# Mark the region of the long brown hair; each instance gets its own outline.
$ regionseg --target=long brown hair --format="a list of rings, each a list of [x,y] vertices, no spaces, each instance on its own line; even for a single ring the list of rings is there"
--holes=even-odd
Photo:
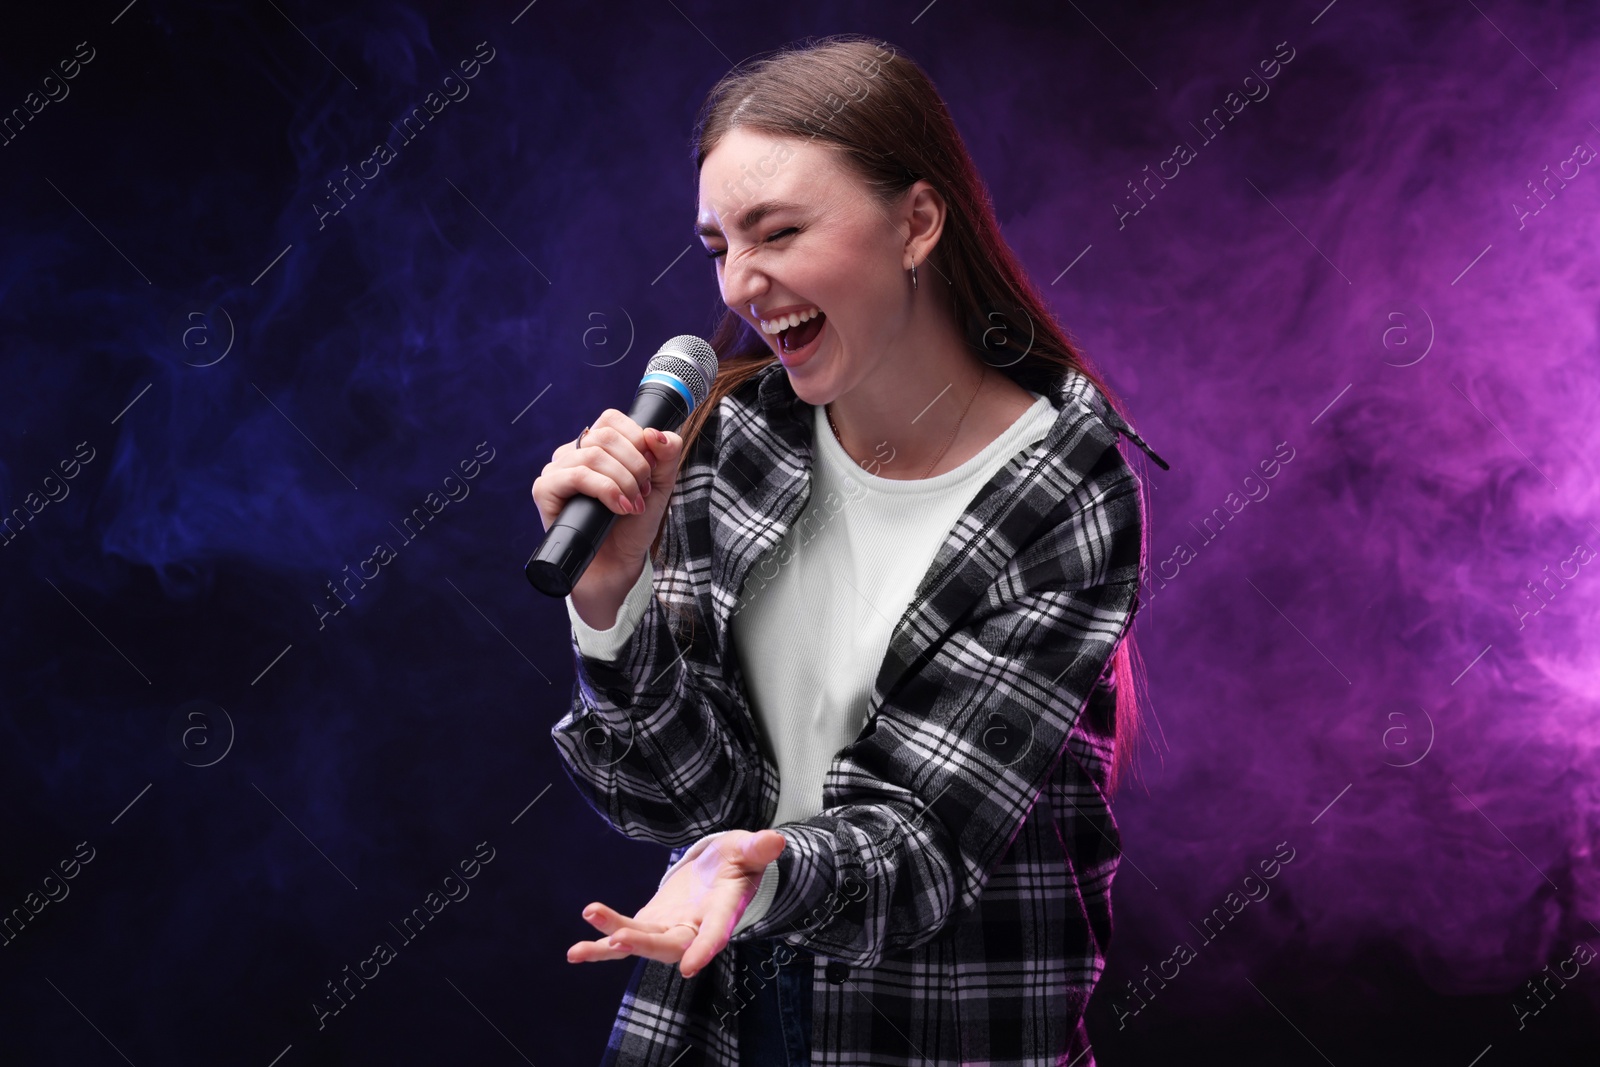
[[[1002,236],[986,189],[943,100],[924,70],[888,42],[856,34],[840,34],[793,44],[735,67],[712,88],[698,115],[692,144],[697,178],[708,154],[735,127],[772,135],[807,139],[830,146],[886,207],[919,180],[927,180],[944,198],[948,212],[940,238],[924,263],[949,282],[955,322],[963,324],[973,352],[1024,388],[1048,396],[1066,368],[1084,374],[1124,419],[1124,406],[1056,320]],[[769,347],[735,311],[717,302],[722,311],[710,342],[720,358],[712,389],[681,429],[686,456],[706,419],[719,402],[777,360]],[[1140,728],[1140,701],[1134,693],[1137,657],[1131,628],[1113,656],[1116,744],[1107,787],[1113,791],[1129,769]],[[1148,554],[1148,530],[1141,548],[1141,564]]]

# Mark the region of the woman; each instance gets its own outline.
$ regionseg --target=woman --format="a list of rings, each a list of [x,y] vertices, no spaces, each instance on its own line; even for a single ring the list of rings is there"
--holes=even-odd
[[[1107,798],[1132,749],[1131,634],[1143,548],[1141,485],[1115,445],[1119,431],[1144,447],[1050,315],[1001,237],[982,185],[938,93],[917,65],[880,42],[847,35],[784,51],[722,79],[696,123],[700,235],[728,309],[712,341],[721,361],[712,393],[677,434],[645,430],[613,408],[556,452],[532,488],[546,529],[574,493],[602,499],[620,518],[568,600],[578,672],[571,709],[551,731],[571,780],[589,803],[622,834],[675,849],[655,898],[631,917],[596,901],[583,914],[605,936],[570,948],[573,963],[639,956],[604,1064],[1092,1064],[1081,1014],[1102,968],[1119,840]]]

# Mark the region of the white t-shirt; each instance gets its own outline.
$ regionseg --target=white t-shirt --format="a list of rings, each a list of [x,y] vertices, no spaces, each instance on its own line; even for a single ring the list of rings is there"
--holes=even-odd
[[[1043,439],[1059,413],[1050,400],[1035,393],[1035,403],[983,450],[954,469],[927,479],[889,479],[857,466],[834,437],[823,407],[814,405],[814,461],[809,502],[781,541],[749,570],[730,628],[731,644],[745,676],[759,734],[768,742],[779,773],[779,798],[773,827],[820,813],[823,781],[834,756],[857,737],[866,720],[867,705],[892,632],[953,526],[979,489],[1018,452]],[[578,646],[585,655],[615,659],[647,607],[653,569],[648,559],[641,577],[624,600],[615,624],[604,632],[588,627],[566,599]],[[763,916],[777,891],[777,860],[772,861],[735,934]],[[721,833],[698,840],[663,877],[698,855]]]

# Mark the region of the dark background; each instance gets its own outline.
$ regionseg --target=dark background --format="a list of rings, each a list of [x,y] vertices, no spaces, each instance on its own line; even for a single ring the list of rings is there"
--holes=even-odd
[[[94,858],[0,952],[0,1059],[8,1063],[591,1063],[598,1059],[632,964],[567,965],[591,899],[633,911],[654,891],[667,850],[621,839],[571,791],[548,735],[573,682],[567,615],[519,573],[543,531],[528,488],[551,452],[606,406],[623,406],[661,339],[710,329],[720,304],[711,267],[688,245],[696,192],[688,138],[699,101],[730,64],[811,34],[871,32],[920,61],[940,86],[990,187],[1008,239],[1172,471],[1148,466],[1153,583],[1137,628],[1152,698],[1138,779],[1118,797],[1126,857],[1116,885],[1117,933],[1089,1021],[1099,1063],[1594,1063],[1600,986],[1593,964],[1518,1028],[1529,979],[1600,939],[1597,617],[1596,530],[1596,179],[1589,166],[1536,202],[1530,184],[1600,137],[1600,15],[1586,3],[891,4],[456,4],[108,3],[7,12],[0,38],[0,114],[9,114],[85,41],[95,58],[1,150],[0,507],[28,521],[0,546],[0,913],[10,914],[79,848]],[[412,944],[391,929],[483,841],[495,856]],[[390,129],[482,43],[495,57],[412,142]],[[312,1001],[386,939],[399,955],[319,1032]],[[1194,127],[1284,42],[1294,59],[1209,143]],[[1282,842],[1296,857],[1211,942],[1196,928]],[[494,457],[412,542],[394,527],[478,449]],[[386,137],[397,157],[319,228],[317,202]],[[336,617],[326,588],[383,540],[397,555]],[[1183,138],[1197,156],[1135,216],[1129,187]],[[1127,986],[1182,942],[1198,954],[1135,1015]],[[1250,476],[1283,443],[1294,453],[1269,483]]]

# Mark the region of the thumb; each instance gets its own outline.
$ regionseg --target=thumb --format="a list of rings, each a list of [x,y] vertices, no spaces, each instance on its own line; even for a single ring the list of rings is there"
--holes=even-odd
[[[747,864],[758,870],[763,869],[781,854],[786,846],[786,840],[781,833],[770,829],[759,831],[745,840],[742,847]]]
[[[675,481],[684,443],[683,437],[673,431],[647,430],[647,442],[652,469],[651,476],[653,487],[671,486]]]
[[[676,433],[649,428],[645,430],[646,446],[645,454],[651,465],[649,495],[645,497],[644,521],[639,525],[641,530],[650,530],[652,539],[659,530],[675,486],[683,445],[683,438]]]

